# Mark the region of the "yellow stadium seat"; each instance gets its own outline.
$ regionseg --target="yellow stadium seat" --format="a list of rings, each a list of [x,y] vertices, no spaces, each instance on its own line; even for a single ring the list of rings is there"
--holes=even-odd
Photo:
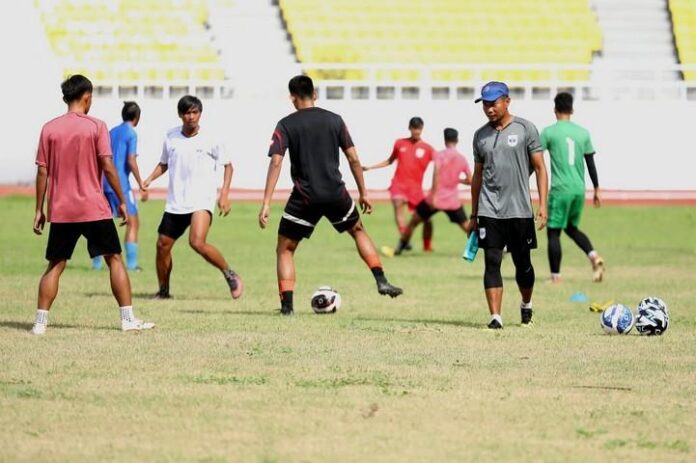
[[[477,0],[323,0],[278,0],[300,62],[324,63],[392,63],[409,65],[448,64],[542,64],[547,63],[590,64],[593,52],[601,51],[602,35],[598,22],[590,7],[589,0],[496,0],[496,9],[490,8],[489,2]],[[513,80],[546,80],[550,78],[550,71],[521,70],[492,71],[485,74]],[[473,71],[433,71],[432,79],[445,82],[472,79]],[[417,79],[417,73],[404,70],[381,70],[376,78],[410,81]],[[570,81],[588,77],[587,72],[570,71],[564,74]],[[314,74],[336,77],[337,73],[328,71]],[[355,75],[345,72],[341,76]]]
[[[669,0],[669,6],[672,16],[672,20],[674,27],[674,33],[677,52],[681,63],[687,65],[696,65],[696,3],[692,0]],[[688,81],[696,81],[696,71],[683,71],[684,79]]]
[[[65,71],[72,73],[79,69],[96,79],[144,80],[151,81],[164,79],[187,80],[192,72],[185,69],[187,65],[204,66],[194,73],[199,80],[219,80],[224,78],[224,69],[205,29],[209,13],[207,0],[34,0],[35,7],[39,9],[42,22],[51,46],[58,57],[65,60]]]

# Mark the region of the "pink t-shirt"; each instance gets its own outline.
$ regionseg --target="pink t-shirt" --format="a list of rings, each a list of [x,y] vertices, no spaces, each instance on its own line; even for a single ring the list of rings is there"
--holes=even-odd
[[[465,157],[458,152],[455,148],[448,148],[436,153],[434,160],[438,173],[438,185],[435,200],[435,206],[441,210],[454,210],[461,207],[461,203],[458,190],[461,173],[471,176],[471,172],[469,164]]]
[[[111,156],[110,138],[106,125],[103,121],[83,114],[69,112],[46,123],[42,128],[36,158],[36,164],[48,168],[48,221],[57,223],[86,222],[108,219],[112,218],[111,210],[103,193],[101,180],[102,172],[98,162],[98,156]]]

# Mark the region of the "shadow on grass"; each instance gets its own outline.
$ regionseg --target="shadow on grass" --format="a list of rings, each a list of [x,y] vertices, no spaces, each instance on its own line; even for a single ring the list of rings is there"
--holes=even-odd
[[[211,301],[230,300],[229,296],[214,297],[204,296],[206,297],[184,296],[171,295],[173,296],[169,299],[154,299],[155,291],[151,292],[141,292],[132,294],[132,299],[160,301]],[[113,294],[110,292],[105,291],[101,292],[91,292],[85,293],[85,297],[106,297],[113,298]]]
[[[444,325],[480,329],[485,327],[485,325],[481,323],[459,320],[419,319],[382,318],[355,317],[355,321],[385,322],[406,323],[421,324],[430,325],[428,324],[437,325]]]
[[[121,330],[116,326],[112,327],[102,326],[98,326],[76,325],[60,323],[53,324],[52,322],[48,324],[49,329],[77,329],[100,330],[105,330],[109,331],[114,330]],[[29,331],[33,327],[33,323],[13,321],[0,321],[0,328],[6,328],[15,329],[21,331]]]
[[[191,314],[212,314],[235,315],[252,315],[271,316],[281,318],[279,313],[277,309],[273,310],[261,311],[262,310],[257,311],[247,310],[243,311],[227,310],[214,310],[192,309],[180,309],[175,311],[180,313]]]

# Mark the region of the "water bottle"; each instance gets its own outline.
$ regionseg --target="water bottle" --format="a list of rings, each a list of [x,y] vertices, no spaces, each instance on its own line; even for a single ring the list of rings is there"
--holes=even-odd
[[[473,230],[469,236],[466,245],[465,249],[463,253],[462,258],[469,262],[473,262],[476,256],[479,247],[478,244],[478,230]]]

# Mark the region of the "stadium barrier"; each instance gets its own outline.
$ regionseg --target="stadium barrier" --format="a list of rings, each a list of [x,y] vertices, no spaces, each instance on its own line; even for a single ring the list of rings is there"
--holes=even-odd
[[[470,100],[485,82],[496,79],[508,82],[513,97],[518,100],[545,100],[562,90],[572,92],[578,101],[627,100],[653,100],[696,101],[696,81],[681,80],[685,72],[696,72],[696,65],[667,65],[651,67],[547,64],[374,64],[300,63],[297,69],[310,75],[334,75],[360,73],[365,79],[315,79],[319,98],[335,100]],[[194,93],[207,99],[222,100],[235,98],[237,85],[234,79],[226,80],[192,81],[96,81],[95,90],[98,96],[122,98],[176,99],[187,93]],[[444,74],[472,76],[467,80],[445,80],[438,78]],[[396,72],[410,77],[398,80],[383,78]],[[589,74],[590,80],[572,80],[565,76]],[[526,76],[535,75],[540,78],[531,80],[515,80],[513,76]]]

